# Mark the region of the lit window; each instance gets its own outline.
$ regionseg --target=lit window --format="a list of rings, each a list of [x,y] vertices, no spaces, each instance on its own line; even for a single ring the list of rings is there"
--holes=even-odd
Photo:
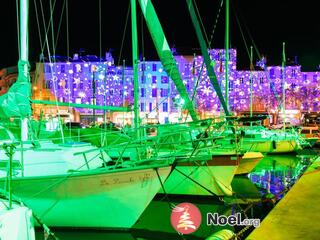
[[[152,66],[152,70],[155,71],[157,71],[157,64],[153,64]]]
[[[157,83],[157,77],[156,76],[152,76],[152,83]]]
[[[157,88],[152,88],[152,97],[157,97]]]
[[[161,76],[161,83],[168,83],[169,82],[168,77],[169,76]]]
[[[168,104],[169,103],[165,102],[163,104],[163,112],[168,112]]]

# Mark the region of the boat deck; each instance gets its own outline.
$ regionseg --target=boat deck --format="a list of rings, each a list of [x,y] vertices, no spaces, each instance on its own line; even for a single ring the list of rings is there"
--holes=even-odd
[[[311,240],[320,238],[320,225],[318,224],[320,221],[320,206],[319,202],[320,196],[320,157],[318,157],[306,171],[285,196],[275,207],[262,222],[260,226],[251,233],[246,239],[249,240],[258,240],[271,239],[275,240],[290,239],[292,240],[297,239],[306,239]]]

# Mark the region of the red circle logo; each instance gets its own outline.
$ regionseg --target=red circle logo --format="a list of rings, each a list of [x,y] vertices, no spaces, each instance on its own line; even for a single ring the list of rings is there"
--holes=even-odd
[[[202,217],[198,207],[193,204],[185,202],[186,203],[181,203],[176,206],[175,207],[172,211],[171,214],[171,223],[174,229],[178,232],[182,234],[190,234],[196,231],[199,227],[201,223],[202,219]]]

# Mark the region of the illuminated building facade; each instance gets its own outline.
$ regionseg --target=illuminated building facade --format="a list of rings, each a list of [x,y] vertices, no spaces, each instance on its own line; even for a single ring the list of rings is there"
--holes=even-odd
[[[279,112],[281,107],[283,87],[286,93],[286,109],[302,112],[320,112],[320,72],[301,72],[301,66],[285,66],[285,76],[281,66],[267,66],[260,70],[237,70],[236,63],[236,49],[229,49],[229,108],[234,112],[244,112],[250,110],[250,82],[252,78],[253,111],[275,113]],[[88,104],[119,106],[133,105],[133,74],[132,67],[114,66],[112,57],[109,53],[104,60],[89,59],[85,61],[76,60],[71,62],[64,62],[44,63],[44,76],[46,85],[56,97],[58,101]],[[182,116],[182,103],[178,93],[173,83],[165,72],[160,61],[146,61],[139,64],[139,96],[141,117],[144,122],[177,122]],[[202,56],[175,56],[185,86],[191,98],[193,97],[194,104],[201,117],[208,117],[218,115],[220,110],[220,104],[215,92],[209,80]],[[225,88],[225,76],[224,49],[212,49],[210,53],[215,72],[223,93]],[[108,117],[117,122],[129,122],[132,114],[123,114],[109,113]],[[92,116],[92,109],[78,109],[81,116]],[[96,111],[97,116],[102,115],[102,111]]]

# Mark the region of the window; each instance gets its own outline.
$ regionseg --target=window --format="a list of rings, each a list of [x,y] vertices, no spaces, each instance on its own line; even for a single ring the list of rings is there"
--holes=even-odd
[[[152,83],[156,84],[157,82],[157,77],[156,76],[152,76]]]
[[[65,65],[61,65],[61,73],[65,73]]]
[[[275,88],[275,84],[276,83],[272,82],[270,84],[270,90],[273,90]]]
[[[145,76],[141,76],[140,82],[143,84],[147,83],[146,82],[146,80]]]
[[[160,97],[168,97],[168,89],[161,88],[160,91]]]
[[[131,97],[135,96],[134,95],[134,90],[131,90]]]
[[[318,74],[314,74],[313,77],[313,83],[317,83],[318,76],[316,75]]]
[[[149,112],[152,112],[153,108],[152,110],[152,103],[150,101],[149,106]]]
[[[145,88],[141,88],[140,93],[140,97],[145,97]]]
[[[242,84],[244,83],[244,79],[242,78],[239,79],[241,85]]]
[[[51,85],[51,81],[50,80],[46,80],[45,83],[45,89],[50,89]]]
[[[123,90],[120,90],[120,97],[123,97]]]
[[[269,74],[270,74],[270,78],[273,78],[271,79],[275,78],[274,68],[271,68]]]
[[[152,97],[157,97],[157,88],[152,88]]]
[[[47,64],[46,66],[45,64],[45,72],[47,73],[51,73],[51,66]]]
[[[296,77],[296,69],[292,69],[291,72],[291,77],[294,77],[292,78]]]
[[[145,71],[145,63],[142,63],[141,66],[141,71]]]
[[[114,92],[113,88],[112,90],[111,88],[109,92],[111,97],[112,95],[113,97]]]
[[[233,91],[233,81],[229,81],[229,90],[232,91]]]
[[[168,76],[161,76],[161,83],[168,83],[169,81]]]
[[[144,112],[145,110],[145,103],[141,102],[143,103],[140,103],[140,111]]]
[[[152,66],[152,70],[155,71],[157,71],[157,64],[153,64]]]
[[[263,84],[264,82],[264,78],[262,77],[260,77],[260,84]]]
[[[163,104],[163,112],[168,112],[168,104],[169,103],[165,102]]]
[[[303,79],[306,83],[307,79],[307,74],[304,74],[303,77]]]

